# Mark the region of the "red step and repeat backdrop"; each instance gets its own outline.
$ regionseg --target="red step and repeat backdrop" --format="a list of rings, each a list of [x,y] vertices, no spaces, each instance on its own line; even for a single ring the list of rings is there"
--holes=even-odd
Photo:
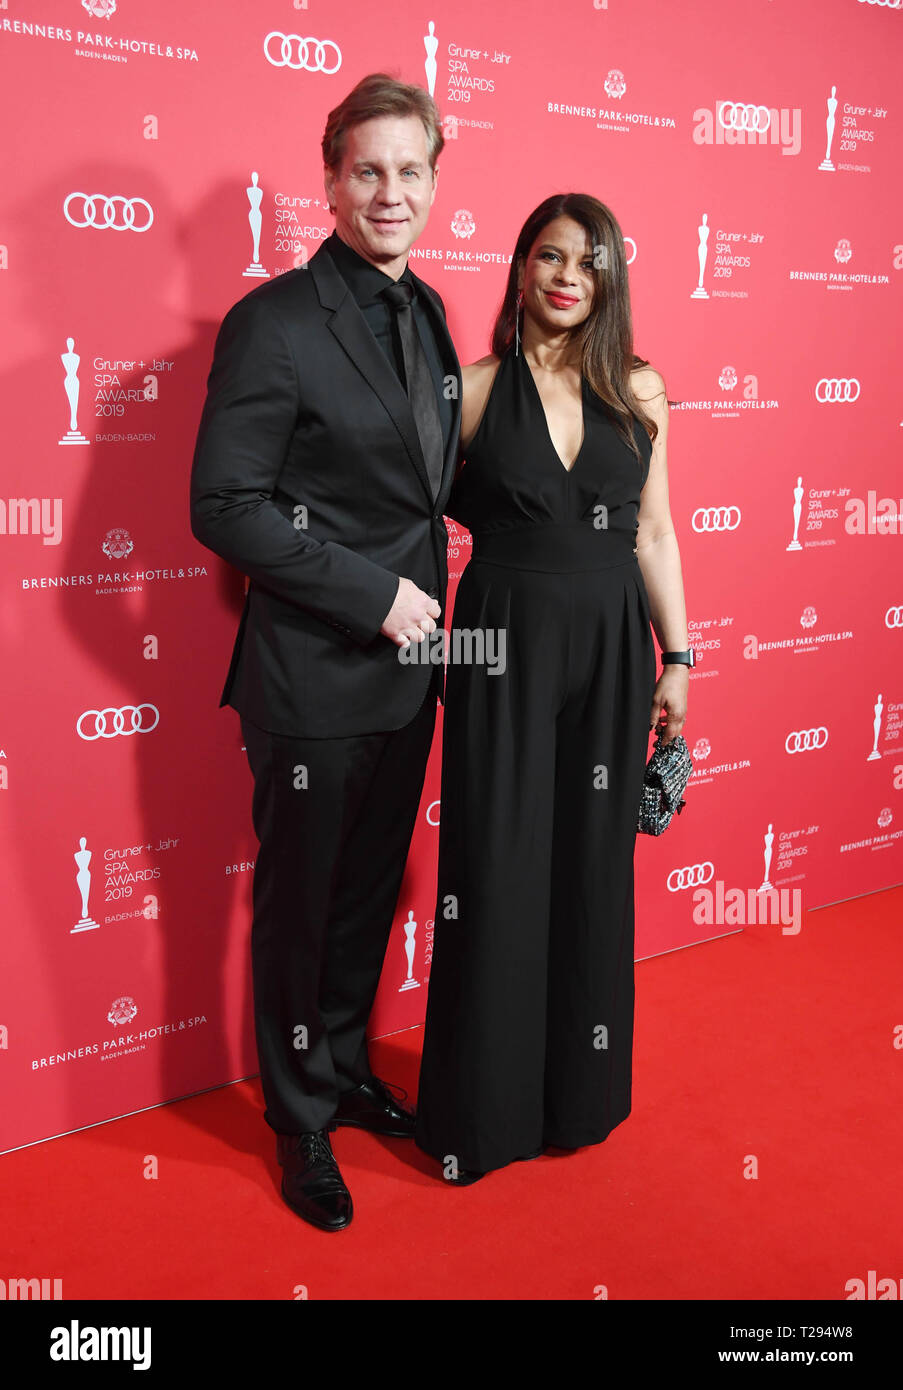
[[[251,780],[234,711],[217,709],[245,581],[192,539],[187,508],[190,461],[216,329],[228,306],[263,280],[303,264],[334,225],[325,207],[319,144],[327,113],[364,73],[383,69],[433,90],[447,129],[437,199],[411,265],[442,294],[462,362],[484,355],[517,232],[534,205],[554,191],[589,191],[614,208],[628,245],[638,351],[663,372],[672,401],[669,476],[698,668],[692,673],[686,736],[696,763],[685,810],[660,841],[640,836],[636,852],[638,958],[741,930],[769,902],[790,951],[804,910],[900,882],[903,769],[903,605],[898,332],[903,264],[901,5],[850,0],[751,0],[742,6],[665,0],[460,0],[454,4],[179,0],[0,0],[0,98],[6,167],[0,188],[0,377],[2,400],[0,789],[2,916],[0,1151],[255,1073],[248,940],[255,841],[250,820]],[[439,802],[438,732],[371,1031],[383,1035],[422,1021],[429,974]],[[470,542],[450,523],[452,591]]]

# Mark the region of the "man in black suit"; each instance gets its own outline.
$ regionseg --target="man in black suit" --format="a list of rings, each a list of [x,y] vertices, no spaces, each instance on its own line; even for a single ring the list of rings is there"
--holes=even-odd
[[[460,370],[439,296],[406,266],[410,247],[423,230],[436,192],[442,137],[437,109],[427,92],[379,73],[365,78],[329,116],[322,143],[325,185],[336,228],[306,265],[255,289],[228,311],[218,336],[192,469],[191,514],[193,535],[250,577],[223,699],[237,710],[254,778],[253,819],[260,846],[254,871],[251,943],[256,1035],[267,1122],[276,1133],[283,1197],[296,1213],[322,1229],[339,1230],[352,1220],[352,1203],[332,1151],[328,1133],[343,1124],[412,1138],[415,1117],[369,1069],[366,1027],[380,975],[421,792],[444,675],[442,662],[404,661],[437,625],[447,590],[445,503],[453,477],[460,426]]]

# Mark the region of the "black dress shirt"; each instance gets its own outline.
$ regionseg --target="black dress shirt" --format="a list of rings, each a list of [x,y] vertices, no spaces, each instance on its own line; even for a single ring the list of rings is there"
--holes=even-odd
[[[397,282],[361,256],[333,231],[324,244],[357,303],[372,333],[404,386],[405,379],[401,344],[394,329],[392,312],[388,303],[380,297],[380,291]],[[447,447],[452,425],[452,402],[445,397],[445,375],[429,316],[415,285],[408,265],[398,279],[411,284],[413,291],[412,308],[415,325],[433,378],[443,435],[443,443]]]

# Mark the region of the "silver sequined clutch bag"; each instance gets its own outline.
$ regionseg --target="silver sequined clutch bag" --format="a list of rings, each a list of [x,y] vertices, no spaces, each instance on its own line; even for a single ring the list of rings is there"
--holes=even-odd
[[[683,795],[693,768],[692,760],[685,739],[679,734],[668,744],[662,744],[661,739],[666,727],[661,725],[656,733],[656,744],[645,770],[637,824],[638,832],[658,836],[667,828],[675,812],[680,814],[685,804]]]

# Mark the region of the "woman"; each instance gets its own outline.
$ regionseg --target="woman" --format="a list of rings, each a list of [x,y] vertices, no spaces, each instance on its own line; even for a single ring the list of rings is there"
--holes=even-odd
[[[462,453],[465,458],[445,510],[473,533],[473,554],[456,591],[444,718],[438,896],[416,1129],[418,1146],[441,1161],[445,1179],[463,1186],[520,1157],[601,1142],[630,1111],[634,988],[633,850],[650,726],[666,716],[668,742],[684,725],[688,684],[687,666],[666,664],[657,683],[650,620],[666,654],[688,647],[679,553],[669,513],[666,464],[667,401],[662,377],[634,354],[623,235],[612,213],[592,196],[554,195],[532,212],[519,235],[489,355],[463,370]],[[493,634],[504,662],[455,661],[458,638],[467,630]]]

